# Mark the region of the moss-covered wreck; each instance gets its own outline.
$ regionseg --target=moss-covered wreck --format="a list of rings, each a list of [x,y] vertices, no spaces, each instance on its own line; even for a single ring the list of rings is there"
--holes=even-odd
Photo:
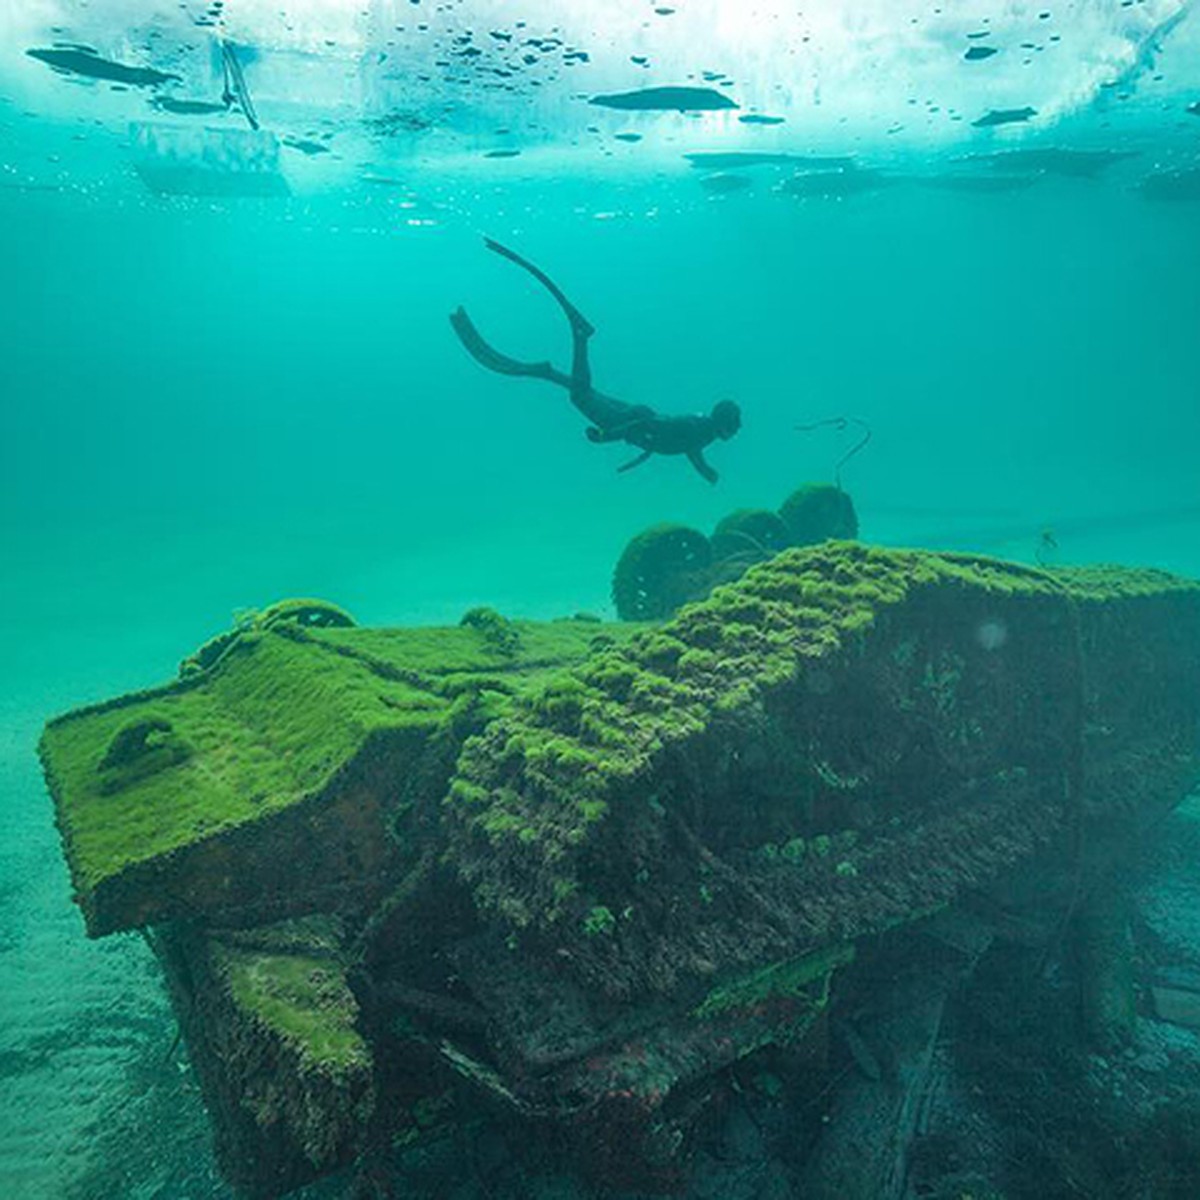
[[[316,618],[253,620],[173,685],[68,715],[48,725],[41,749],[77,894],[92,934],[151,926],[214,1118],[224,1169],[245,1193],[272,1196],[361,1155],[395,1154],[439,1126],[478,1117],[538,1123],[564,1135],[603,1180],[669,1188],[686,1156],[689,1132],[725,1070],[768,1045],[804,1045],[819,1037],[844,971],[905,931],[969,908],[998,930],[1070,912],[1136,831],[1173,806],[1200,775],[1200,586],[1156,572],[1103,569],[1049,572],[988,560],[831,543],[777,555],[661,626],[503,623],[494,613],[449,630],[363,630]]]

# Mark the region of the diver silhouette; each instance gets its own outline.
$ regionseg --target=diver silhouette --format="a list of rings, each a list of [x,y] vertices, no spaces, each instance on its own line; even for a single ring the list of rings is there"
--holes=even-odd
[[[669,416],[643,405],[634,405],[603,394],[593,387],[587,347],[595,329],[543,271],[510,249],[490,239],[484,239],[487,248],[525,269],[547,289],[567,317],[572,332],[572,367],[569,376],[547,362],[521,362],[501,354],[485,341],[461,306],[449,318],[466,351],[485,368],[501,374],[542,379],[568,389],[573,406],[591,423],[585,434],[594,443],[623,442],[643,452],[617,469],[624,472],[645,462],[653,455],[684,455],[700,475],[711,483],[717,483],[718,473],[704,458],[703,449],[714,441],[731,439],[741,426],[741,412],[736,402],[721,399],[707,415]]]

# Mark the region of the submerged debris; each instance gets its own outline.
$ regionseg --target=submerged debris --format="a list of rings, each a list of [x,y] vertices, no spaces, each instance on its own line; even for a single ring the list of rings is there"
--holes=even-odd
[[[739,558],[745,561],[747,566],[767,558],[795,544],[780,514],[766,509],[738,509],[717,522],[710,539],[714,557],[717,561],[726,563]]]
[[[748,567],[790,547],[808,546],[830,539],[851,539],[858,536],[858,518],[850,495],[834,484],[809,483],[790,493],[777,512],[764,509],[739,509],[719,520],[710,539],[698,530],[672,523],[656,524],[630,539],[613,572],[612,597],[620,619],[632,621],[666,618],[686,602],[705,598],[716,585],[736,580]]]
[[[1156,572],[1101,568],[1054,572],[980,558],[829,542],[745,564],[801,537],[857,532],[845,494],[826,485],[800,489],[780,510],[730,513],[710,539],[677,526],[643,534],[628,579],[635,603],[665,615],[661,587],[703,572],[719,549],[746,572],[658,627],[573,621],[512,624],[491,609],[474,609],[457,629],[358,629],[331,604],[300,599],[249,617],[202,655],[209,663],[175,684],[93,706],[49,723],[40,748],[75,889],[93,935],[149,926],[214,1125],[221,1170],[243,1195],[276,1196],[378,1148],[363,1170],[384,1173],[387,1195],[415,1195],[405,1153],[515,1131],[529,1166],[548,1142],[603,1195],[678,1187],[706,1124],[768,1069],[793,1112],[831,1113],[829,1127],[806,1131],[795,1162],[807,1179],[853,1179],[854,1185],[804,1195],[885,1196],[875,1182],[908,1144],[945,1006],[995,937],[1016,936],[1024,946],[1062,937],[1074,912],[1087,919],[1073,936],[1093,965],[1079,982],[1092,1010],[1129,997],[1104,971],[1120,941],[1103,937],[1113,870],[1200,778],[1200,586]],[[856,1104],[864,1085],[882,1088],[880,1107]]]
[[[622,620],[637,621],[663,619],[687,601],[703,597],[711,587],[712,548],[704,533],[675,523],[661,523],[635,536],[625,548],[614,571],[612,590],[615,607]]]
[[[779,515],[786,531],[789,546],[811,546],[830,539],[856,539],[859,534],[858,518],[851,496],[838,486],[825,483],[809,483],[801,486],[792,492],[780,506]],[[860,443],[851,452],[856,452],[864,443]]]

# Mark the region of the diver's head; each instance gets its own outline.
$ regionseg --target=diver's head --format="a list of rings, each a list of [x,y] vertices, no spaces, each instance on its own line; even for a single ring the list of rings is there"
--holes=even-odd
[[[723,440],[727,440],[733,437],[741,427],[741,414],[740,407],[733,400],[725,399],[715,404],[710,415],[716,435]]]

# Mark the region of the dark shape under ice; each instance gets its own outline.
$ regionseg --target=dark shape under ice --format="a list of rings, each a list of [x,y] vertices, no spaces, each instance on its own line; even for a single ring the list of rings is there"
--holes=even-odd
[[[1016,109],[991,110],[983,116],[972,122],[972,126],[981,128],[990,127],[1013,123],[1025,122],[1036,115],[1036,109],[1027,106]]]
[[[622,110],[645,111],[711,111],[738,108],[737,104],[727,96],[713,89],[681,86],[665,86],[618,93],[593,96],[588,103],[597,106]]]
[[[137,86],[156,86],[167,82],[180,80],[181,76],[145,67],[133,67],[103,58],[96,54],[77,49],[46,49],[32,48],[25,51],[28,56],[43,62],[58,72]]]

